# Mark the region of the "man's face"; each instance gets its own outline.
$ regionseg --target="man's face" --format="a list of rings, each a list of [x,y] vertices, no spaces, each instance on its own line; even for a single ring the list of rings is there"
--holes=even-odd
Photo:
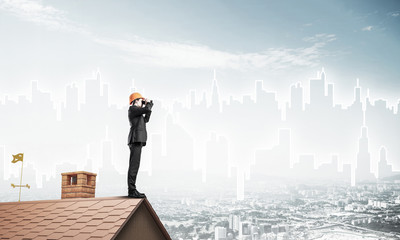
[[[141,107],[142,105],[142,99],[137,99],[139,100],[136,100],[134,105],[138,107]]]

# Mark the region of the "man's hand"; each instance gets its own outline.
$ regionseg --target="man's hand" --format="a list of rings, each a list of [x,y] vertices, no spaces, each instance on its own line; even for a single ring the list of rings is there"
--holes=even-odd
[[[144,98],[143,106],[146,107],[151,110],[153,106],[153,101],[151,100],[146,98],[145,100]]]

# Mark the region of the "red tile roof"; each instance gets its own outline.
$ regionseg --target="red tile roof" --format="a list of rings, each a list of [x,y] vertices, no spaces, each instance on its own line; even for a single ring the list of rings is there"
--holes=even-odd
[[[0,203],[0,239],[95,239],[111,239],[120,231],[139,205],[145,204],[164,235],[169,236],[147,199],[140,199],[124,197],[107,197],[105,198],[84,198],[53,200],[18,202],[12,202]]]

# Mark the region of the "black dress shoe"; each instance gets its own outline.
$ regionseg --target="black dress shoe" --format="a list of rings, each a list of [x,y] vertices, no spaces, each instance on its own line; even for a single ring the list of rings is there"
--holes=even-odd
[[[136,188],[134,191],[137,195],[143,196],[141,197],[146,198],[146,195],[144,193],[140,193]]]
[[[145,198],[145,196],[138,194],[134,192],[133,193],[129,193],[128,196],[128,197],[133,198]]]
[[[129,190],[128,193],[128,197],[135,198],[146,198],[146,195],[137,191],[136,189],[132,190]]]

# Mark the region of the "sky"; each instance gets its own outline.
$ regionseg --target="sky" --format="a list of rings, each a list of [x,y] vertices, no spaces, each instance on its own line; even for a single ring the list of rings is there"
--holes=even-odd
[[[197,89],[201,98],[201,91],[211,91],[214,68],[219,83],[222,99],[228,99],[230,95],[240,100],[243,94],[254,94],[254,80],[263,80],[265,89],[277,92],[279,101],[287,101],[291,84],[300,82],[307,87],[308,79],[317,77],[317,72],[324,68],[328,82],[335,82],[335,99],[337,103],[350,104],[353,98],[353,89],[358,78],[365,94],[368,88],[371,98],[387,98],[390,104],[395,104],[400,98],[400,46],[400,1],[350,1],[346,0],[328,1],[224,1],[205,0],[201,1],[104,1],[100,0],[72,1],[0,0],[0,102],[7,95],[14,100],[19,95],[29,95],[31,80],[39,80],[39,88],[51,92],[55,102],[63,102],[65,95],[65,86],[74,82],[83,90],[85,80],[92,77],[93,71],[100,70],[103,81],[110,84],[110,103],[127,108],[130,87],[133,79],[136,88],[148,98],[169,102],[175,99],[185,100],[191,89]]]

